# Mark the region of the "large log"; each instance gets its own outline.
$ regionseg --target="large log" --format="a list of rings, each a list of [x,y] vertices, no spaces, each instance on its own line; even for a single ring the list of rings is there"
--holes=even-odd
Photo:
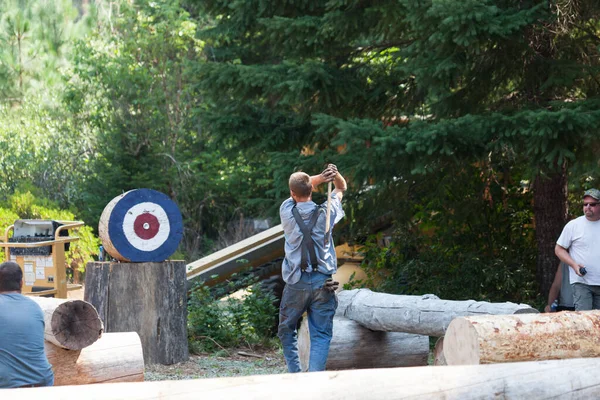
[[[377,399],[442,399],[447,400],[494,399],[539,399],[558,398],[587,399],[600,398],[600,359],[571,359],[534,362],[469,366],[417,367],[382,369],[370,369],[291,374],[247,376],[247,377],[109,384],[84,386],[72,386],[2,390],[2,400],[43,399],[65,399],[108,400],[124,399],[133,400],[165,399],[192,400],[229,399],[260,400],[278,397],[284,392],[287,400],[326,399],[330,400]]]
[[[55,386],[72,385],[80,385],[110,382],[139,382],[144,380],[144,364],[141,341],[136,332],[124,332],[122,333],[106,333],[94,344],[81,350],[65,350],[45,341],[45,348],[48,359],[53,369],[55,377]]]
[[[448,328],[444,341],[444,355],[448,365],[483,364],[535,360],[561,359],[589,357],[600,357],[600,311],[586,311],[584,312],[565,312],[540,314],[464,317],[453,320]]]
[[[167,261],[142,263],[92,262],[88,263],[86,269],[86,282],[85,299],[96,307],[104,321],[106,332],[137,332],[141,339],[144,355],[144,359],[147,364],[174,364],[188,359],[187,330],[187,312],[186,267],[184,261]]]
[[[427,365],[429,350],[429,337],[427,336],[397,332],[390,332],[372,331],[345,317],[335,316],[333,324],[333,334],[326,366],[326,370],[332,370],[421,366]],[[310,337],[307,318],[303,318],[298,334],[298,347],[301,366],[305,372],[308,368],[308,363],[310,355]]]
[[[415,296],[386,294],[373,292],[368,289],[358,289],[349,291],[341,292],[340,296],[347,296],[351,298],[350,303],[345,312],[345,316],[372,330],[402,332],[439,337],[443,336],[450,322],[457,317],[487,314],[507,314],[540,313],[535,309],[525,304],[477,302],[472,300],[462,301],[443,300],[434,295]]]
[[[39,305],[44,313],[45,329],[45,340],[50,342],[60,347],[72,350],[78,350],[90,345],[99,339],[103,331],[103,324],[99,317],[97,310],[90,303],[80,300],[75,300],[35,297],[28,297]]]

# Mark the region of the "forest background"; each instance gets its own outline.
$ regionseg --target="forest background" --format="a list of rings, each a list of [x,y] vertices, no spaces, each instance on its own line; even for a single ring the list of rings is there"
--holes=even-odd
[[[99,0],[0,0],[0,220],[4,228],[19,218],[83,219],[88,226],[69,261],[80,268],[97,253],[98,242],[93,234],[104,206],[123,191],[147,187],[166,193],[180,206],[186,230],[177,256],[190,261],[251,234],[255,219],[278,223],[277,209],[287,194],[287,176],[296,169],[318,174],[328,162],[335,163],[350,183],[345,202],[346,217],[335,240],[363,246],[368,280],[356,283],[392,293],[434,293],[442,298],[524,302],[541,305],[559,263],[552,250],[563,226],[571,218],[581,214],[581,191],[598,185],[598,136],[600,117],[600,10],[592,0],[517,1],[481,0],[297,0],[180,0],[151,1]]]

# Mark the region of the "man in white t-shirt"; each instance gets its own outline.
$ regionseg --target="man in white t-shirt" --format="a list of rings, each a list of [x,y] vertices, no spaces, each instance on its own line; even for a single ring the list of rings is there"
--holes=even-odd
[[[576,311],[600,309],[600,189],[590,189],[585,192],[583,198],[583,207],[584,215],[577,218],[567,223],[557,241],[555,253],[560,260],[570,266],[569,273],[570,280],[573,290],[573,298]]]

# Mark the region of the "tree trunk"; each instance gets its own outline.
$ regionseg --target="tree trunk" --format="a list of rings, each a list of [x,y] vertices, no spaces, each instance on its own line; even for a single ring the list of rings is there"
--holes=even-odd
[[[260,375],[243,377],[111,384],[107,385],[52,387],[2,390],[2,400],[20,400],[25,398],[106,400],[127,399],[163,399],[194,400],[227,399],[262,400],[285,394],[286,400],[327,399],[331,400],[378,399],[429,399],[460,400],[483,399],[537,399],[558,398],[589,399],[600,398],[600,359],[589,358],[505,364],[465,366],[392,368],[388,369],[370,369],[275,375]]]
[[[326,370],[333,370],[422,366],[426,365],[429,353],[429,337],[425,336],[398,332],[384,332],[372,331],[361,326],[356,322],[340,316],[335,316],[333,323],[333,333]],[[307,371],[310,354],[310,338],[307,318],[303,318],[298,334],[298,347],[300,360],[303,371]]]
[[[367,289],[348,290],[339,293],[340,298],[345,297],[351,297],[350,302],[345,311],[344,316],[371,330],[401,332],[439,337],[443,336],[450,323],[455,317],[486,314],[505,314],[538,313],[538,311],[525,304],[476,302],[472,300],[462,301],[443,300],[433,295],[415,296],[395,295],[373,292]]]
[[[464,317],[453,320],[444,339],[444,355],[449,365],[483,364],[538,360],[592,357],[600,357],[600,311],[588,311],[586,312],[565,312],[540,314]]]
[[[34,301],[41,307],[44,314],[45,328],[45,340],[50,342],[60,347],[72,350],[78,350],[90,345],[99,339],[103,331],[103,324],[96,310],[90,303],[80,300],[72,300],[37,297],[30,297],[30,299]]]
[[[547,298],[559,261],[554,252],[556,242],[566,223],[568,215],[567,196],[567,178],[566,167],[564,166],[557,172],[541,173],[536,176],[534,183],[534,211],[537,248],[537,261],[536,276],[543,297]]]
[[[157,363],[168,365],[188,360],[187,330],[186,264],[182,261],[146,262],[145,263],[93,262],[87,264],[85,298],[98,309],[104,319],[106,332],[137,332],[141,339],[145,362],[151,364]]]
[[[121,333],[105,333],[100,340],[90,346],[78,351],[61,349],[45,341],[45,348],[48,359],[53,369],[55,377],[55,386],[72,385],[79,385],[112,382],[138,382],[144,380],[144,365],[141,342],[139,336],[134,332],[125,332]]]

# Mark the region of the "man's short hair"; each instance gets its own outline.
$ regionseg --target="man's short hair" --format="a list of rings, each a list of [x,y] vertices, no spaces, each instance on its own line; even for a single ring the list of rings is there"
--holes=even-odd
[[[0,292],[11,291],[21,291],[21,284],[23,276],[22,270],[18,264],[12,261],[8,261],[0,264]]]
[[[305,198],[310,196],[312,192],[312,186],[309,175],[303,172],[295,172],[290,176],[289,181],[289,187],[292,192],[298,197]]]

